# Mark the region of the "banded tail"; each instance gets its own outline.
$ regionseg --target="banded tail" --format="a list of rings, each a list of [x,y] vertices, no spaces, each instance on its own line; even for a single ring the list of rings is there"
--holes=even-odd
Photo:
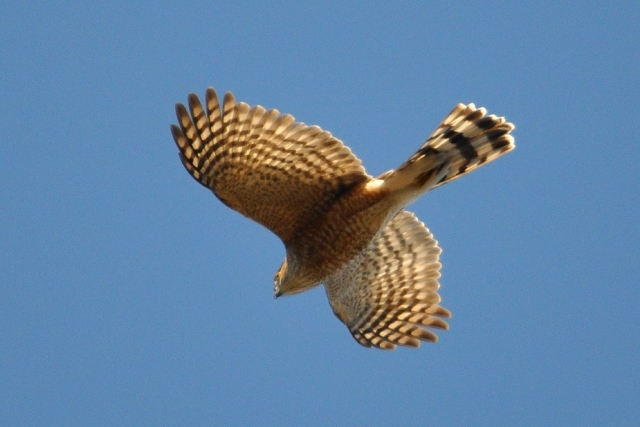
[[[397,169],[385,173],[377,178],[384,180],[383,187],[392,190],[423,192],[451,181],[483,165],[492,161],[515,148],[514,139],[509,133],[516,127],[501,117],[487,115],[484,108],[477,109],[474,104],[465,105],[458,104],[419,149],[404,163]]]

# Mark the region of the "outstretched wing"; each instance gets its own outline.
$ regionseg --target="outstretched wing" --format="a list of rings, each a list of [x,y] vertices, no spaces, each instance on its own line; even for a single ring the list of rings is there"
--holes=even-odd
[[[360,255],[324,282],[330,304],[335,314],[349,329],[354,338],[363,346],[393,349],[398,345],[418,347],[421,340],[435,342],[438,337],[425,326],[447,330],[449,325],[438,317],[450,317],[450,312],[439,305],[440,297],[437,292],[441,265],[438,261],[441,251],[429,230],[411,213],[402,209]]]
[[[222,107],[213,87],[206,91],[206,112],[195,93],[189,95],[189,113],[183,104],[177,104],[176,109],[179,125],[171,127],[184,166],[197,181],[211,190],[226,205],[265,226],[286,242],[302,226],[315,216],[323,214],[337,196],[356,185],[369,179],[359,159],[340,141],[318,127],[297,123],[291,115],[282,115],[276,110],[266,110],[260,106],[251,107],[244,103],[237,103],[231,93],[226,93]]]

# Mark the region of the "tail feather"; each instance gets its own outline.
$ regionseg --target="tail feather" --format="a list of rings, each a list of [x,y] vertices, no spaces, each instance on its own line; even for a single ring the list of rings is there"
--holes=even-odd
[[[378,178],[384,180],[384,186],[391,190],[404,190],[408,187],[422,192],[449,182],[499,157],[515,148],[514,139],[509,133],[516,127],[503,118],[487,114],[484,108],[477,109],[474,104],[464,105],[459,103],[420,148],[404,163],[397,170],[386,173]]]

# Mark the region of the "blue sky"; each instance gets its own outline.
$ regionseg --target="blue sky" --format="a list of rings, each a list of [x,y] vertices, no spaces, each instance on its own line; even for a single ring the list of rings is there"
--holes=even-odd
[[[317,2],[271,3],[237,1],[227,7],[204,2],[19,3],[5,0],[0,7],[0,422],[11,426],[211,425],[640,425],[639,263],[640,231],[640,126],[636,106],[640,89],[640,7],[636,2],[528,3]],[[457,102],[473,102],[515,123],[516,151],[423,197],[410,207],[427,225],[443,247],[441,295],[453,318],[437,344],[389,352],[361,349],[331,312],[322,289],[274,301],[271,281],[285,253],[281,242],[269,232],[225,207],[183,170],[169,131],[176,102],[185,102],[189,91],[203,95],[207,86],[234,93],[239,100],[292,114],[301,122],[320,125],[348,144],[374,176],[399,165],[416,149]]]

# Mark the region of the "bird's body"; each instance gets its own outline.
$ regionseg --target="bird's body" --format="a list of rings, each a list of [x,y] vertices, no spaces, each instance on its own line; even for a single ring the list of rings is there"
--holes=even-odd
[[[230,93],[225,94],[224,106],[220,106],[215,90],[209,88],[204,108],[194,93],[189,96],[190,115],[180,103],[176,108],[180,126],[171,126],[184,166],[196,180],[209,189],[225,204],[268,228],[281,238],[286,248],[286,259],[275,277],[274,292],[276,296],[294,294],[324,283],[333,311],[362,345],[390,349],[398,344],[417,347],[420,340],[434,341],[438,338],[424,326],[446,329],[448,325],[438,317],[449,317],[450,313],[439,305],[438,285],[440,249],[429,231],[404,207],[428,190],[457,178],[513,149],[512,125],[473,106],[458,105],[419,150],[397,169],[374,178],[366,174],[360,162],[343,143],[317,127],[296,123],[292,116],[242,103],[238,104]]]
[[[324,212],[320,212],[305,225],[285,243],[288,272],[291,278],[279,285],[278,294],[291,294],[300,292],[319,284],[324,279],[360,253],[370,242],[394,212],[394,207],[381,191],[373,191],[367,188],[367,183],[363,182],[336,195],[333,201]]]

